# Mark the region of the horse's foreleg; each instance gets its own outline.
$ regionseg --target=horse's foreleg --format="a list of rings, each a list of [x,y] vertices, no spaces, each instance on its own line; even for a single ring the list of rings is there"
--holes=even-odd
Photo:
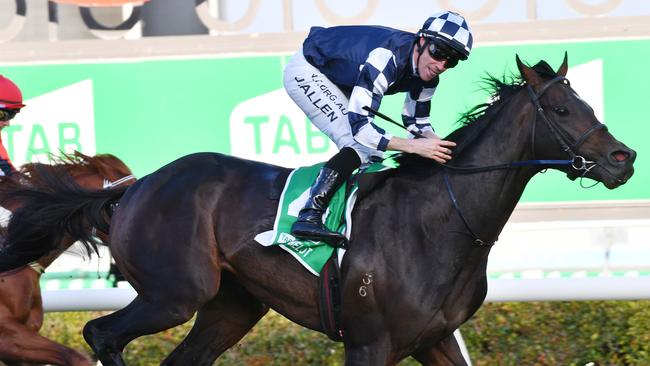
[[[198,311],[193,328],[184,340],[162,364],[167,366],[174,365],[211,365],[216,358],[242,338],[261,318],[268,311],[268,307],[256,299],[231,276],[225,273],[221,277],[221,284],[218,294]]]
[[[24,325],[17,322],[5,322],[0,325],[0,360],[33,363],[48,364],[70,366],[87,366],[92,365],[91,361],[89,357],[73,349],[64,346],[48,339],[29,329]]]
[[[130,341],[143,335],[156,333],[184,323],[189,320],[197,309],[192,304],[163,301],[148,302],[137,296],[128,306],[111,314],[88,322],[84,328],[83,333],[85,339],[104,366],[114,365],[119,366],[126,366],[122,356],[123,349]]]
[[[467,363],[462,354],[455,336],[452,334],[434,346],[418,351],[412,356],[423,365],[428,366],[467,366]]]
[[[391,366],[397,364],[397,360],[393,360],[390,350],[391,350],[390,341],[388,335],[376,338],[373,343],[362,345],[355,345],[345,341],[345,366],[374,366],[378,365]]]

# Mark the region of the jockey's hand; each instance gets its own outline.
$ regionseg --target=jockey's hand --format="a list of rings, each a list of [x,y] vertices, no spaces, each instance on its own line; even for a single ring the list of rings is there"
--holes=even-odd
[[[421,156],[432,159],[439,163],[443,164],[452,158],[452,152],[451,148],[456,146],[455,142],[439,139],[441,138],[426,138],[424,139],[419,139],[411,140],[413,146],[413,150],[412,152]]]
[[[423,157],[435,160],[437,162],[443,164],[451,159],[452,149],[457,143],[450,141],[437,138],[405,139],[397,137],[392,137],[388,144],[388,149],[410,153],[414,153]]]

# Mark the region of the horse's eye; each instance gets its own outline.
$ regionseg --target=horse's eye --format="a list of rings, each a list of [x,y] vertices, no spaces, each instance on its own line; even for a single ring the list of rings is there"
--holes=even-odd
[[[553,107],[554,112],[561,116],[565,116],[569,114],[569,109],[564,106],[557,106]]]

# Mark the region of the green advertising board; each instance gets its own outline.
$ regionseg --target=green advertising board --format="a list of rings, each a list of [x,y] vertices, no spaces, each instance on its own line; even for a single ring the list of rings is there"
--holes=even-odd
[[[64,64],[17,65],[1,67],[0,72],[14,80],[23,90],[28,105],[11,126],[3,131],[3,140],[16,163],[45,159],[45,153],[74,148],[89,153],[112,153],[124,160],[138,176],[144,175],[185,154],[202,151],[216,151],[288,166],[306,165],[325,160],[335,151],[334,145],[316,131],[282,90],[282,69],[290,55],[125,61]],[[567,50],[571,68],[568,76],[578,93],[591,104],[615,136],[638,152],[635,175],[629,183],[617,190],[609,191],[601,185],[586,190],[554,170],[537,175],[526,190],[522,201],[631,200],[649,198],[650,166],[648,140],[650,129],[645,112],[650,74],[643,72],[645,60],[650,59],[650,40],[631,40],[477,47],[469,60],[444,74],[432,103],[432,120],[437,131],[444,136],[459,126],[454,123],[461,113],[488,99],[479,82],[488,73],[496,76],[511,75],[515,69],[515,53],[530,65],[543,58],[557,68]],[[403,95],[386,97],[381,111],[399,119]],[[404,135],[402,130],[377,122],[396,135]]]

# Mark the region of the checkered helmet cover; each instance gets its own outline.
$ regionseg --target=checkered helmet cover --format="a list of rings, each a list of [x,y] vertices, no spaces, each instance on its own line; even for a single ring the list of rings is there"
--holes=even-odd
[[[457,13],[449,11],[445,11],[435,14],[428,18],[418,32],[418,36],[441,39],[458,52],[466,59],[469,55],[473,44],[473,38],[471,30],[465,18]]]

